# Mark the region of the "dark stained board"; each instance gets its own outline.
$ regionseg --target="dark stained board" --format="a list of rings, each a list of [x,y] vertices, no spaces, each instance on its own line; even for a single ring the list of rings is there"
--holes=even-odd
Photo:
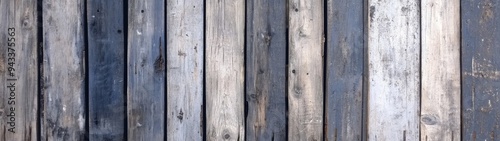
[[[206,76],[205,80],[206,88],[206,140],[212,141],[227,140],[245,140],[244,107],[244,53],[245,21],[245,0],[207,0],[205,12],[206,30],[205,34],[206,40],[206,55],[205,60]]]
[[[286,0],[266,1],[268,0],[257,0],[253,1],[247,1],[246,32],[246,84],[246,97],[248,112],[246,118],[246,140],[286,140],[286,87],[286,55],[287,51],[286,46],[287,45],[286,26],[287,22],[286,17]]]
[[[123,1],[117,0],[87,0],[88,42],[88,52],[89,98],[89,120],[89,140],[113,140],[120,141],[125,139],[125,100],[124,77],[125,63],[124,26],[124,10]]]
[[[84,0],[64,1],[66,0],[43,0],[43,75],[42,77],[43,81],[42,93],[43,97],[42,122],[41,128],[45,131],[41,133],[42,138],[39,140],[84,140],[86,135],[85,126],[85,91],[84,87],[85,83],[85,54],[84,50],[85,46],[84,37]]]
[[[363,0],[327,0],[327,27],[326,68],[326,99],[325,114],[326,118],[325,129],[325,140],[340,141],[348,141],[361,140],[362,122],[362,99],[363,77],[363,62],[364,58],[363,53],[364,46],[363,33]]]
[[[324,33],[324,1],[297,0],[288,1],[288,20],[289,28],[288,43],[289,47],[288,52],[288,82],[288,140],[322,140],[324,135],[323,133],[324,87],[324,57],[324,46],[325,42]]]
[[[203,101],[203,95],[204,49],[204,2],[201,0],[167,0],[167,32],[167,73],[167,113],[165,118],[167,119],[167,132],[166,137],[168,141],[202,140],[204,135],[203,128],[203,112],[204,108]]]
[[[37,97],[38,79],[38,60],[37,53],[38,49],[37,30],[37,0],[17,0],[13,1],[5,0],[1,0],[0,3],[0,92],[0,140],[10,141],[14,141],[18,140],[23,141],[33,141],[37,140],[37,105],[38,101]]]
[[[462,140],[498,140],[500,136],[500,56],[499,58],[500,51],[500,2],[495,0],[461,0],[461,11],[462,43],[461,42],[462,79]]]
[[[165,17],[164,13],[165,4],[165,0],[128,0],[128,14],[127,65],[127,110],[128,140],[164,140],[164,124],[165,120],[164,116],[165,108],[165,39],[164,21]]]

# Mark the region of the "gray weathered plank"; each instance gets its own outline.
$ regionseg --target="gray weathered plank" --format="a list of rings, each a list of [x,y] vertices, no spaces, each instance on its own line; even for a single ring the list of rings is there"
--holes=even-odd
[[[368,91],[368,140],[419,140],[419,132],[420,82],[420,0],[389,1],[369,0],[368,3],[368,53],[369,86]]]
[[[420,136],[421,140],[442,141],[460,140],[460,48],[460,0],[441,1],[427,0],[421,0],[422,19],[421,17],[422,39],[422,61],[421,103],[421,112],[420,127],[421,125]]]
[[[85,97],[84,84],[86,83],[84,78],[85,74],[85,62],[83,21],[84,21],[84,0],[67,1],[61,0],[45,0],[43,3],[43,45],[43,87],[42,89],[44,102],[43,107],[43,123],[41,127],[45,132],[41,133],[43,137],[41,140],[85,140],[85,113],[84,109],[85,101]]]
[[[246,119],[246,140],[286,140],[286,75],[286,44],[287,46],[286,26],[287,22],[286,17],[286,0],[269,1],[265,0],[256,0],[254,1],[247,1],[246,34],[246,81],[246,100],[248,103],[248,111]]]
[[[108,1],[94,0],[87,0],[88,40],[88,45],[89,85],[88,83],[89,91],[89,140],[110,140],[122,141],[125,137],[125,97],[124,86],[125,54],[124,41],[125,37],[123,32],[124,16],[123,1],[117,0]]]
[[[0,140],[9,141],[21,140],[24,141],[33,141],[37,140],[36,132],[37,112],[38,65],[37,50],[38,45],[37,36],[37,1],[33,0],[15,0],[17,1],[1,0],[0,5],[0,45],[2,49],[0,53],[0,131]]]
[[[165,120],[164,116],[165,108],[165,58],[165,52],[164,21],[165,17],[164,13],[165,4],[164,0],[152,0],[148,1],[142,0],[128,0],[128,14],[127,65],[127,100],[128,140],[143,140],[147,141],[160,140],[164,140],[164,124]]]
[[[500,133],[500,77],[500,27],[498,15],[500,12],[500,2],[495,0],[462,0],[461,3],[462,43],[461,41],[462,48],[461,52],[462,60],[462,124],[462,140],[498,140]]]
[[[206,68],[206,127],[206,140],[244,140],[244,73],[244,47],[245,5],[244,0],[208,0],[206,3],[206,56],[205,60]]]
[[[362,99],[363,77],[363,63],[364,58],[363,53],[364,46],[363,35],[363,0],[328,0],[327,7],[327,39],[326,82],[326,103],[325,115],[326,123],[325,140],[341,140],[348,141],[361,140],[362,126]]]
[[[288,2],[289,20],[289,35],[288,40],[289,44],[288,89],[288,114],[289,118],[288,125],[288,139],[293,140],[323,140],[323,102],[324,104],[323,75],[324,35],[324,5],[323,1],[296,0],[292,0]]]
[[[186,0],[182,1],[174,0],[167,0],[167,44],[167,118],[167,140],[203,140],[203,89],[204,39],[204,2],[201,0]]]

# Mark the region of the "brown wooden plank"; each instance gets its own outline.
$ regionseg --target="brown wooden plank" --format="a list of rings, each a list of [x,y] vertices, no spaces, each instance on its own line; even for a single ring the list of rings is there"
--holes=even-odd
[[[164,16],[165,0],[128,0],[128,32],[127,47],[128,51],[127,56],[127,75],[128,79],[127,88],[128,140],[142,140],[151,141],[164,139],[164,126],[165,120],[164,116],[165,108],[165,57]]]
[[[421,7],[422,13],[421,17],[422,23],[422,69],[421,103],[420,136],[420,140],[443,140],[454,140],[459,141],[460,139],[460,55],[460,0],[441,1],[427,0],[422,0]]]
[[[125,139],[125,94],[124,83],[125,57],[124,41],[125,37],[123,32],[124,18],[124,10],[123,1],[119,0],[87,0],[88,42],[88,60],[89,80],[88,84],[89,90],[89,116],[89,140],[103,140],[110,141],[112,140],[121,141]]]
[[[203,130],[203,87],[204,41],[204,2],[201,0],[186,0],[182,1],[174,0],[167,0],[167,78],[167,135],[167,140],[177,140],[181,141],[186,140],[202,140],[204,135]]]
[[[43,4],[43,87],[42,89],[44,102],[43,107],[43,123],[41,127],[45,132],[41,133],[43,137],[41,140],[85,140],[85,113],[84,109],[85,101],[85,90],[84,92],[85,76],[85,54],[84,50],[85,46],[84,39],[83,23],[84,19],[84,0],[67,1],[61,0],[45,0]]]
[[[368,0],[368,43],[368,83],[368,127],[367,140],[419,140],[420,86],[420,0],[388,1]]]
[[[9,141],[21,140],[24,141],[33,141],[37,140],[37,108],[38,68],[38,59],[37,55],[38,47],[38,40],[37,36],[38,32],[37,17],[37,1],[33,0],[18,0],[14,1],[2,0],[0,4],[0,46],[2,49],[0,53],[0,131],[0,140]]]
[[[248,106],[248,112],[246,118],[246,140],[286,140],[286,75],[286,50],[287,40],[286,31],[287,17],[286,12],[287,6],[285,0],[270,1],[264,0],[256,0],[254,1],[247,1],[246,34],[246,99]]]
[[[292,0],[288,2],[289,20],[289,35],[288,40],[289,44],[288,89],[288,114],[289,118],[288,125],[288,140],[323,140],[323,103],[324,99],[323,86],[323,72],[324,36],[324,5],[323,1],[296,0]]]
[[[205,60],[206,68],[206,120],[206,130],[207,140],[244,140],[244,73],[244,49],[245,5],[244,0],[208,0],[206,3],[206,30],[205,34],[206,38],[206,56]]]

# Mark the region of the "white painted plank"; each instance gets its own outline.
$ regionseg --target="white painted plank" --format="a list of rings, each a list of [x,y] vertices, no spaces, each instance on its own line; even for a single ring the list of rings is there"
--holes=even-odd
[[[386,1],[374,0],[369,0],[368,3],[368,61],[369,84],[368,97],[368,140],[407,140],[411,141],[419,139],[419,129],[420,73],[420,15],[419,0]]]

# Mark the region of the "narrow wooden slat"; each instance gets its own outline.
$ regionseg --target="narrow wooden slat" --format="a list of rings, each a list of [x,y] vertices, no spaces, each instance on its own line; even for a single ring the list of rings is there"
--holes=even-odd
[[[186,0],[182,1],[174,0],[167,0],[167,90],[167,140],[175,141],[190,140],[194,141],[203,139],[203,88],[204,34],[204,4],[203,0]]]
[[[498,140],[500,135],[500,72],[500,24],[498,24],[500,20],[499,16],[500,12],[500,2],[493,0],[479,0],[475,1],[467,0],[462,0],[461,5],[462,43],[461,57],[462,65],[462,115],[462,136],[463,140]]]
[[[421,116],[420,121],[421,131],[420,140],[431,140],[429,141],[445,140],[449,141],[453,140],[460,141],[460,47],[460,1],[456,0],[444,1],[422,0],[421,4],[422,8],[421,29],[422,27],[422,66],[421,109]]]
[[[125,98],[124,85],[125,55],[123,26],[124,19],[123,2],[119,0],[104,1],[98,0],[87,0],[88,39],[89,89],[89,140],[110,140],[122,141],[125,137]]]
[[[0,53],[0,140],[11,141],[21,140],[24,141],[33,141],[37,140],[36,132],[37,114],[38,65],[37,50],[38,45],[37,36],[37,16],[38,12],[36,6],[38,1],[32,0],[18,0],[14,1],[2,0],[0,4],[0,46],[2,49]]]
[[[288,125],[288,140],[323,140],[323,105],[324,101],[323,84],[323,70],[324,32],[324,6],[322,1],[298,0],[292,0],[288,2],[289,20],[289,35],[288,40],[289,44],[288,85],[288,114],[289,118]]]
[[[368,0],[368,56],[369,81],[368,100],[368,140],[419,140],[420,74],[420,0],[389,1]]]
[[[326,64],[327,70],[326,75],[326,107],[325,111],[326,121],[325,135],[326,140],[338,141],[336,140],[348,141],[361,140],[362,124],[362,99],[363,77],[363,51],[364,47],[363,34],[363,0],[328,0],[327,7],[327,57]]]
[[[207,117],[206,126],[206,139],[211,141],[220,140],[244,140],[244,73],[244,38],[245,16],[245,0],[207,0],[206,3],[206,56],[205,60],[206,68],[206,113]]]
[[[248,111],[246,119],[246,140],[286,140],[286,75],[286,44],[287,39],[286,34],[286,7],[286,0],[269,1],[265,0],[257,0],[253,1],[247,1],[246,34],[246,90],[246,100],[248,103]]]
[[[128,48],[127,59],[127,101],[128,139],[133,141],[138,140],[164,140],[164,132],[165,92],[164,90],[165,86],[165,52],[164,21],[165,17],[164,12],[165,4],[164,0],[128,0],[128,34],[127,44]]]
[[[43,85],[42,89],[44,102],[43,107],[43,123],[42,128],[46,131],[40,134],[45,137],[40,140],[85,140],[85,113],[84,109],[85,101],[84,80],[85,74],[84,29],[83,25],[84,17],[83,12],[85,4],[83,0],[68,1],[60,0],[44,0],[43,5]]]

